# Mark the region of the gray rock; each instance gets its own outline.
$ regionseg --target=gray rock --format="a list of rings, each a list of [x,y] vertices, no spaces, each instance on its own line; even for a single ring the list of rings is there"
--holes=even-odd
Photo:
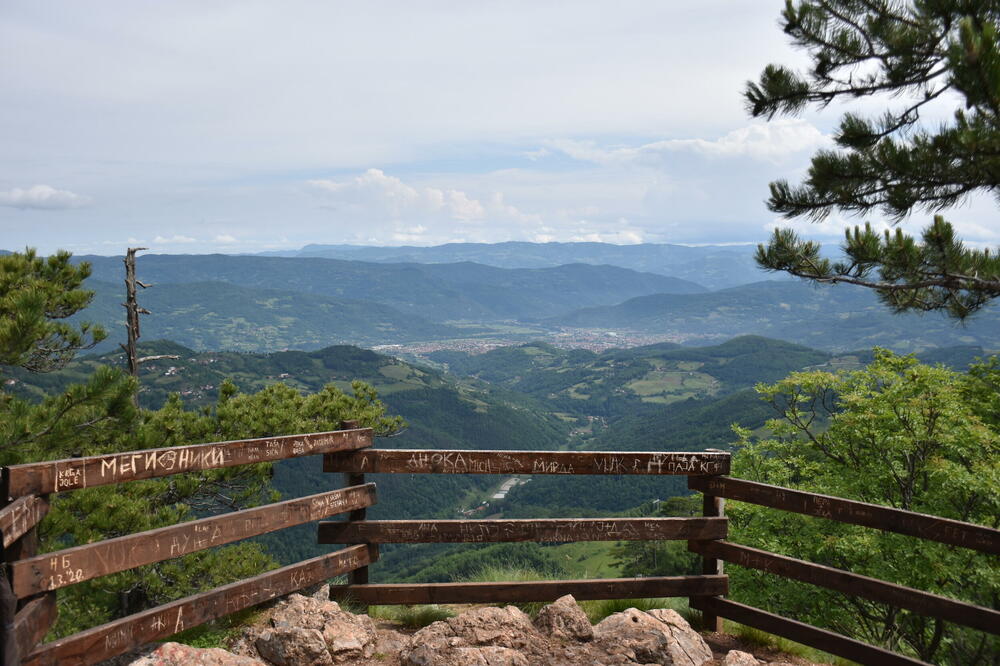
[[[723,659],[722,666],[759,666],[759,661],[751,654],[743,651],[735,650],[730,650]]]
[[[236,655],[218,648],[201,649],[173,642],[169,642],[161,645],[151,652],[131,662],[128,666],[266,666],[262,661],[244,656]]]
[[[700,634],[690,626],[688,622],[678,613],[671,609],[654,609],[647,613],[664,624],[668,629],[669,634],[676,644],[669,647],[675,664],[685,666],[701,666],[704,662],[712,659],[713,655],[711,650]]]
[[[271,620],[275,630],[296,628],[313,630],[319,632],[333,663],[343,663],[371,657],[375,651],[375,645],[378,638],[373,621],[366,615],[357,615],[344,611],[336,602],[293,594],[277,605],[272,613]],[[270,659],[261,649],[259,640],[255,643],[259,653],[266,659]]]
[[[328,650],[322,633],[316,629],[301,627],[283,627],[283,628],[265,631],[257,638],[256,647],[262,657],[276,666],[333,666],[334,662]]]
[[[422,646],[409,653],[404,663],[410,666],[529,666],[529,661],[523,654],[516,650],[509,648],[494,646],[464,647],[452,647],[445,650],[440,650],[427,646]]]
[[[620,646],[632,651],[636,662],[682,666],[699,666],[713,657],[711,651],[698,634],[675,611],[659,609],[647,613],[631,608],[623,612],[609,616],[594,627],[594,639],[610,652],[614,646]]]
[[[593,637],[593,628],[587,616],[577,603],[572,595],[564,595],[551,604],[544,606],[537,615],[534,624],[541,632],[555,639],[578,641],[590,641]]]

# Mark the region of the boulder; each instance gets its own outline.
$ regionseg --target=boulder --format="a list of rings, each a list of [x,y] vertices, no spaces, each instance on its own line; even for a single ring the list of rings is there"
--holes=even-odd
[[[270,618],[275,631],[294,628],[315,630],[320,634],[333,663],[343,663],[369,658],[374,654],[376,642],[378,638],[374,623],[367,615],[355,615],[345,611],[334,601],[318,599],[297,594],[292,594],[275,607]],[[259,637],[255,645],[262,657],[271,660],[261,649]]]
[[[130,663],[129,666],[266,666],[261,660],[233,654],[218,648],[201,649],[173,642],[169,642],[161,645],[151,652]]]
[[[712,651],[699,633],[691,627],[687,621],[678,613],[671,609],[655,609],[647,612],[666,626],[671,637],[677,643],[670,648],[675,664],[685,665],[689,663],[694,666],[701,666],[704,662],[713,658]],[[685,661],[685,655],[689,661]]]
[[[404,663],[414,666],[448,666],[452,665],[485,666],[526,666],[530,663],[524,652],[534,653],[541,649],[545,641],[535,628],[528,616],[516,607],[508,606],[504,608],[486,607],[473,609],[443,621],[435,622],[412,635],[410,643],[414,648],[404,657]]]
[[[397,655],[407,651],[410,646],[410,636],[392,629],[381,629],[376,629],[375,654],[390,655]]]
[[[472,645],[487,645],[511,648],[522,648],[537,642],[541,638],[528,616],[517,607],[509,606],[504,608],[488,607],[472,609],[445,621],[455,635],[462,638]]]
[[[751,654],[743,651],[735,650],[730,650],[723,659],[722,666],[759,666],[760,662]]]
[[[698,634],[691,629],[685,620],[673,611],[659,609],[647,613],[631,607],[625,611],[611,615],[594,627],[594,639],[610,651],[616,645],[634,652],[634,658],[638,663],[684,666],[699,666],[713,657],[711,651]]]
[[[544,606],[539,612],[534,622],[538,630],[555,639],[574,641],[590,641],[593,637],[593,628],[589,620],[572,595],[564,595],[551,604]]]
[[[322,633],[318,630],[302,627],[285,627],[264,632],[256,640],[256,648],[261,657],[276,666],[333,666],[334,662],[328,649]]]
[[[491,646],[469,647],[452,647],[442,650],[426,646],[422,646],[410,652],[406,659],[403,663],[409,666],[529,666],[529,660],[520,652],[510,648]]]

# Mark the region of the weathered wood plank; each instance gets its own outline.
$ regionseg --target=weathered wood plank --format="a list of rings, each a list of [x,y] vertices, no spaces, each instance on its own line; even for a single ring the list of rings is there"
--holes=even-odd
[[[38,524],[51,508],[47,499],[32,495],[21,497],[0,509],[0,532],[2,532],[4,548],[10,547],[14,542]]]
[[[787,638],[863,664],[877,664],[881,666],[928,666],[926,663],[825,630],[726,599],[715,597],[697,597],[690,599],[690,606],[703,612],[715,614],[754,628]]]
[[[14,625],[14,633],[19,655],[23,656],[27,655],[34,650],[54,623],[57,617],[56,592],[51,592],[31,600],[16,615]]]
[[[984,526],[872,504],[727,477],[700,478],[691,476],[688,481],[689,488],[731,499],[857,525],[866,526],[1000,555],[1000,531]]]
[[[379,584],[331,586],[331,598],[349,598],[362,603],[396,605],[447,603],[512,603],[536,601],[553,601],[566,594],[571,594],[579,600],[682,596],[706,594],[719,595],[728,593],[728,580],[726,576],[683,576],[673,577],[513,582],[406,584]]]
[[[703,494],[703,516],[723,517],[725,508],[725,499],[709,494]],[[709,557],[703,557],[702,564],[702,573],[709,575],[722,575],[724,571],[723,561]],[[702,625],[705,630],[715,632],[724,632],[723,618],[707,613],[703,613],[702,620]]]
[[[738,565],[793,579],[901,608],[975,628],[990,633],[1000,633],[1000,611],[958,601],[945,597],[841,570],[724,541],[690,542],[689,549],[700,554],[717,557]]]
[[[0,662],[5,666],[9,664],[19,665],[20,661],[20,655],[14,631],[14,626],[18,601],[12,590],[9,582],[6,576],[0,576]]]
[[[14,498],[31,494],[38,495],[204,470],[361,448],[372,445],[372,429],[351,430],[273,437],[144,450],[105,455],[17,465],[3,468],[7,497]]]
[[[60,639],[40,646],[25,659],[24,666],[44,666],[92,664],[128,651],[143,644],[290,593],[371,563],[369,549],[363,545],[349,548],[308,560],[173,602]]]
[[[313,521],[376,503],[375,484],[366,484],[216,516],[45,554],[9,564],[14,593],[20,598],[136,567],[168,559],[287,527]]]
[[[521,541],[548,542],[665,540],[672,539],[725,539],[728,521],[724,518],[611,518],[606,519],[528,519],[506,520],[398,520],[347,522],[339,521],[321,522],[319,528],[319,544],[382,543],[516,542]]]
[[[368,450],[326,454],[324,458],[324,472],[376,473],[445,473],[468,474],[595,474],[610,475],[633,474],[668,475],[725,474],[729,472],[730,454],[723,452],[608,452],[552,451],[454,450],[390,450],[366,449]]]
[[[350,572],[348,579],[349,584],[367,584],[369,581],[369,571],[368,567],[361,567]],[[365,474],[348,473],[343,475],[346,486],[360,485],[365,483]],[[365,507],[351,512],[348,516],[348,521],[364,521],[367,517],[367,512]],[[345,429],[352,428],[357,426],[357,421],[345,420],[340,422],[340,428]],[[366,614],[368,609],[365,609]]]

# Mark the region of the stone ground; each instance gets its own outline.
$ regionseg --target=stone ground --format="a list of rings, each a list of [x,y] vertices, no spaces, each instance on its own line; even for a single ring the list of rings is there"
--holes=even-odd
[[[227,650],[193,648],[175,643],[153,645],[105,664],[119,666],[336,666],[344,663],[359,666],[573,666],[581,664],[597,666],[628,665],[645,666],[814,666],[810,661],[743,643],[736,637],[724,634],[700,634],[672,609],[658,609],[645,612],[633,608],[610,616],[593,626],[572,596],[567,595],[542,608],[534,620],[516,607],[468,607],[456,616],[407,633],[394,624],[347,612],[328,598],[328,590],[320,589],[311,597],[293,593],[270,608],[253,626],[244,629]]]

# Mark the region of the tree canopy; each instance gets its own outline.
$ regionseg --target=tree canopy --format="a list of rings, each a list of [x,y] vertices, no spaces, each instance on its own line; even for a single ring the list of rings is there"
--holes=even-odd
[[[807,0],[788,3],[782,14],[782,26],[794,45],[808,52],[812,65],[805,74],[777,64],[766,67],[757,82],[748,82],[744,95],[750,115],[770,119],[779,114],[796,114],[811,106],[822,108],[835,101],[879,96],[900,99],[874,119],[846,112],[835,134],[835,148],[820,150],[813,158],[805,182],[794,186],[783,180],[771,183],[768,208],[788,218],[824,219],[833,209],[863,215],[877,213],[895,223],[916,211],[937,212],[961,202],[974,192],[997,196],[1000,179],[1000,5],[997,0]],[[767,246],[760,246],[756,258],[762,267],[822,282],[845,282],[875,289],[886,303],[897,310],[944,310],[962,319],[1000,294],[1000,260],[995,252],[964,247],[949,223],[937,216],[919,242],[902,232],[878,234],[869,226],[847,230],[844,248],[847,260],[835,263],[821,258],[818,244],[806,241],[790,230],[777,230]],[[931,131],[921,120],[929,105],[945,103],[956,102],[952,120]]]
[[[913,358],[877,349],[874,361],[864,369],[851,372],[804,371],[773,384],[757,387],[779,416],[766,424],[771,435],[756,442],[748,429],[737,429],[742,447],[733,459],[733,474],[737,477],[996,527],[1000,526],[1000,421],[997,410],[1000,367],[996,358],[965,373],[920,364]],[[1000,593],[1000,572],[992,556],[965,549],[737,502],[727,509],[733,541],[990,607]],[[999,647],[997,638],[885,605],[736,567],[728,571],[738,598],[771,611],[915,655],[934,663],[987,663]]]
[[[69,252],[59,252],[46,258],[38,257],[32,248],[23,253],[13,253],[0,256],[0,365],[20,366],[33,371],[45,371],[59,368],[69,362],[77,351],[90,348],[106,337],[102,328],[83,323],[75,327],[63,321],[85,308],[93,298],[93,292],[81,288],[82,283],[90,274],[90,266],[86,263],[72,265]]]
[[[280,383],[253,393],[240,393],[231,381],[221,385],[217,405],[197,411],[186,409],[179,396],[172,394],[158,410],[138,409],[133,402],[139,384],[119,367],[103,365],[84,381],[32,403],[0,388],[0,465],[228,440],[333,430],[348,418],[385,436],[403,428],[403,419],[387,415],[372,386],[354,381],[350,395],[331,384],[308,396]],[[50,512],[39,526],[40,550],[45,552],[160,527],[207,515],[251,506],[277,499],[270,483],[273,468],[269,462],[60,493],[52,498]],[[0,257],[0,366],[17,366],[41,373],[66,365],[77,351],[90,347],[103,337],[103,331],[85,325],[75,328],[62,321],[87,307],[92,293],[80,287],[90,271],[86,264],[72,265],[69,253],[60,252],[43,260],[30,250]],[[190,594],[251,576],[278,565],[258,541],[247,540],[74,585],[59,592],[60,613],[51,635],[60,636]]]

